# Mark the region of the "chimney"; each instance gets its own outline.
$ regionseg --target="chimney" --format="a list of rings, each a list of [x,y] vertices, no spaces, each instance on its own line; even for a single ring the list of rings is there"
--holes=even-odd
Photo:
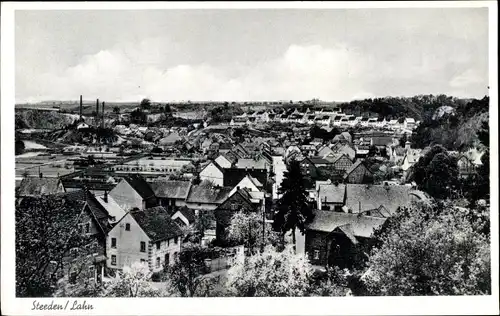
[[[108,203],[108,194],[106,189],[104,193],[104,199],[103,197],[104,202]]]
[[[96,126],[98,125],[97,122],[98,122],[99,114],[99,99],[96,99],[96,115],[95,119],[96,123],[95,121]]]
[[[104,111],[105,103],[103,100],[102,105],[102,127],[104,127]]]
[[[83,98],[82,100],[83,96],[81,94],[80,96],[80,106],[79,110],[80,120],[82,119],[83,103]]]
[[[406,141],[405,145],[405,149],[408,150],[411,148],[411,145],[410,141]]]

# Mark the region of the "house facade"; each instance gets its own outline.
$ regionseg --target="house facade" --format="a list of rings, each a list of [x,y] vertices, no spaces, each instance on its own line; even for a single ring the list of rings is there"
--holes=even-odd
[[[134,208],[143,209],[155,206],[157,205],[157,200],[153,191],[150,186],[142,177],[136,175],[132,175],[123,178],[109,193],[109,194],[113,199],[123,210],[128,211]]]
[[[373,183],[373,174],[364,164],[361,160],[357,160],[346,172],[344,176],[344,181],[347,183],[358,184]]]
[[[212,161],[207,165],[200,171],[199,176],[202,181],[209,181],[213,183],[214,185],[223,186],[224,182],[224,173],[222,168],[217,163]]]

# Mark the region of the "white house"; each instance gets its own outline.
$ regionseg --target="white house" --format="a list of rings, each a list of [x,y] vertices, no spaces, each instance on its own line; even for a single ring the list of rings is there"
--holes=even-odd
[[[180,251],[182,232],[180,228],[170,217],[163,207],[155,207],[141,211],[132,211],[127,213],[111,230],[108,234],[106,241],[107,267],[114,269],[121,269],[125,266],[130,266],[135,262],[146,262],[152,272],[161,271],[165,264],[172,264]]]
[[[221,154],[215,160],[215,161],[220,167],[225,168],[231,168],[232,164],[232,161],[227,157]]]
[[[263,192],[263,184],[261,183],[255,178],[249,175],[247,175],[230,191],[229,196],[233,195],[238,189],[246,188],[247,189],[252,192]]]
[[[404,128],[407,129],[411,130],[415,128],[416,123],[414,119],[412,118],[405,118],[404,122],[403,125],[404,123]]]
[[[224,180],[224,176],[223,169],[217,162],[213,161],[212,161],[204,167],[203,168],[200,172],[199,174],[201,182],[202,181],[209,181],[213,183],[214,185],[223,186]]]

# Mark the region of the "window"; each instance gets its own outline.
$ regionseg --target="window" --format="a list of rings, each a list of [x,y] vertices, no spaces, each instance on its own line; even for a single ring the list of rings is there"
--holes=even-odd
[[[89,222],[85,224],[85,232],[86,234],[90,233],[90,222]]]
[[[111,241],[111,248],[116,248],[116,243],[117,245],[116,241],[116,238],[112,238]]]
[[[161,245],[161,242],[159,241],[157,242],[156,243],[156,249],[159,250]]]
[[[140,251],[142,252],[146,252],[146,243],[141,241],[140,244]]]
[[[167,242],[167,247],[171,246],[170,245],[170,239],[168,239]]]
[[[140,259],[141,264],[142,263],[146,263],[146,260],[144,259]]]
[[[112,255],[111,258],[111,265],[116,265],[116,255]]]
[[[130,231],[130,224],[128,223],[125,224],[125,229],[126,231]]]
[[[314,250],[314,259],[317,260],[319,259],[319,250]]]
[[[156,260],[156,266],[158,269],[161,265],[161,261],[160,257],[157,257]]]
[[[230,207],[232,211],[236,211],[238,207],[239,206],[235,203],[231,203]]]
[[[169,257],[170,257],[168,252],[166,255],[165,253],[165,265],[169,265],[169,260],[170,262]]]
[[[178,237],[175,237],[174,242],[176,245],[178,242]]]

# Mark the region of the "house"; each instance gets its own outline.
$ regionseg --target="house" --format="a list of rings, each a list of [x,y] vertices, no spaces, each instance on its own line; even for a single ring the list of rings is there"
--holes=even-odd
[[[327,211],[316,210],[314,218],[312,222],[305,225],[305,234],[302,238],[305,240],[296,242],[304,244],[303,250],[313,265],[328,266],[337,266],[341,268],[351,268],[357,263],[361,262],[366,258],[363,251],[367,252],[373,244],[372,238],[374,231],[382,226],[386,219],[355,214],[350,214]]]
[[[211,161],[206,165],[202,168],[199,174],[200,180],[205,181],[209,181],[213,183],[214,185],[223,186],[224,184],[224,168],[221,167],[217,162],[213,161]]]
[[[146,209],[157,205],[157,199],[150,185],[140,175],[127,175],[109,192],[109,195],[121,208],[127,212],[130,210],[135,208],[140,209]]]
[[[223,186],[233,188],[237,186],[245,177],[250,176],[254,179],[256,179],[260,185],[261,185],[265,188],[268,182],[268,173],[266,169],[250,169],[232,168],[224,169],[224,177]]]
[[[406,152],[401,164],[401,169],[405,172],[415,164],[419,159],[421,155],[421,150],[417,149],[414,149],[410,148],[410,142],[407,141],[405,146]]]
[[[186,200],[186,207],[198,211],[202,211],[213,210],[217,208],[229,195],[233,187],[225,187],[215,186],[210,182],[203,181],[198,185],[192,185],[189,192],[188,196]]]
[[[233,214],[239,212],[255,212],[259,210],[259,203],[253,203],[251,195],[248,193],[248,189],[244,188],[239,188],[233,194],[228,197],[215,209],[214,213],[216,220],[216,238],[219,244],[224,245],[228,242],[227,235],[227,228],[229,227]]]
[[[84,122],[80,122],[77,126],[76,129],[80,130],[81,129],[89,129],[90,127],[90,125],[89,125]]]
[[[330,184],[328,185],[319,185],[317,189],[317,193],[316,197],[317,201],[317,208],[320,210],[327,210],[339,212],[343,212],[342,208],[345,204],[345,200],[346,184]]]
[[[264,198],[264,187],[262,183],[257,179],[248,174],[231,190],[232,191],[228,194],[230,195],[234,194],[237,190],[242,189],[247,189],[247,191],[254,192],[258,192],[262,193],[262,198]]]
[[[329,161],[330,162],[330,166],[334,168],[336,170],[342,171],[343,175],[353,164],[352,160],[345,154],[343,153],[338,153],[340,154],[330,155],[326,156],[324,159]]]
[[[416,126],[416,124],[415,119],[411,118],[405,118],[403,124],[404,128],[409,130],[413,130]]]
[[[364,164],[362,160],[358,159],[349,169],[347,169],[345,173],[343,178],[346,183],[355,183],[359,184],[366,183],[373,183],[373,174]]]
[[[107,191],[105,191],[104,194],[100,195],[95,195],[95,199],[100,205],[106,211],[109,216],[109,222],[112,226],[113,225],[126,214],[125,210],[110,196],[109,195]]]
[[[186,207],[181,207],[171,216],[172,220],[173,220],[180,226],[178,227],[183,227],[191,225],[195,222],[196,218],[195,214],[193,210]]]
[[[332,157],[334,157],[339,154],[343,154],[347,156],[350,160],[354,160],[356,156],[356,151],[351,144],[347,143],[337,143],[331,148],[332,152],[327,155],[321,155],[325,158]]]
[[[230,126],[243,126],[247,124],[247,118],[245,117],[233,117],[231,121],[230,122]]]
[[[108,234],[106,243],[107,257],[107,267],[113,269],[121,269],[125,266],[129,266],[136,262],[147,262],[150,270],[154,272],[161,271],[165,265],[172,264],[177,256],[181,249],[181,242],[182,232],[180,228],[174,221],[163,207],[159,206],[139,211],[130,211],[115,225]]]
[[[178,133],[174,132],[175,133],[170,133],[170,134],[164,137],[159,140],[159,145],[164,146],[171,146],[175,144],[177,142],[182,141],[182,138]]]
[[[343,201],[342,212],[347,213],[362,213],[366,215],[384,217],[389,217],[395,214],[399,207],[409,207],[413,201],[428,201],[426,195],[405,185],[390,185],[384,184],[380,185],[362,184],[320,184],[317,188],[317,204],[319,209],[334,211],[339,211],[338,205]]]
[[[458,156],[457,163],[459,172],[459,176],[463,178],[467,178],[468,177],[476,172],[476,167],[474,163],[464,154],[462,154]]]
[[[65,192],[65,189],[60,179],[58,178],[36,177],[26,177],[22,179],[17,190],[17,197],[25,197],[32,196],[36,197],[44,195],[50,195]]]
[[[158,181],[151,182],[150,185],[155,195],[158,200],[158,204],[166,208],[169,212],[174,209],[185,205],[185,202],[188,196],[191,185],[191,181],[160,180],[156,180]]]
[[[325,157],[331,154],[335,154],[333,150],[329,147],[326,145],[325,145],[319,149],[318,152],[318,156],[323,157]]]

